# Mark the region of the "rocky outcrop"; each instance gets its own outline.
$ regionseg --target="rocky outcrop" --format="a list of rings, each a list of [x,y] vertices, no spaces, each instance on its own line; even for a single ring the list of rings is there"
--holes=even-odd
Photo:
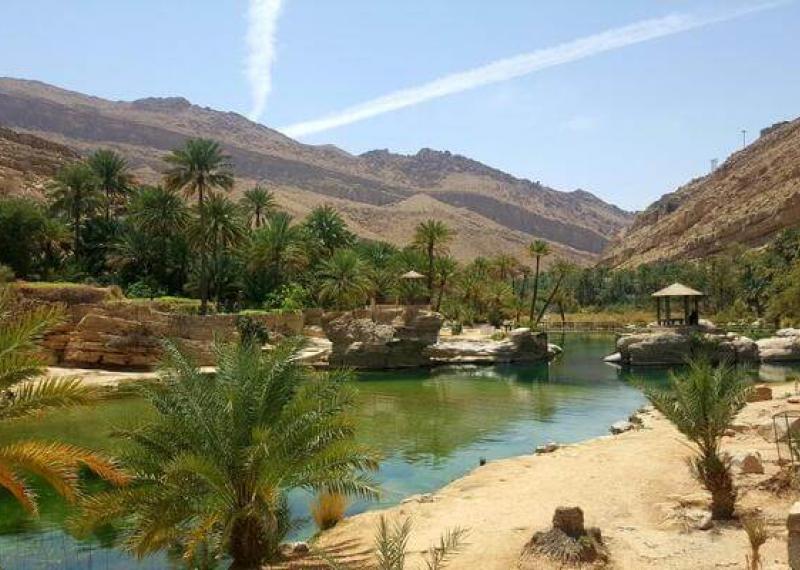
[[[641,264],[663,260],[699,258],[722,251],[733,243],[759,247],[783,229],[796,226],[800,208],[800,120],[793,119],[762,131],[762,136],[744,149],[731,155],[721,166],[706,176],[693,180],[673,193],[666,195],[638,215],[629,229],[606,250],[603,262],[612,267],[635,267]]]
[[[533,333],[529,328],[517,328],[509,333],[503,340],[443,340],[432,346],[429,352],[432,361],[440,363],[464,363],[481,364],[523,362],[533,362],[546,360],[555,353],[555,347],[551,350],[546,333]]]
[[[779,362],[800,361],[800,329],[782,329],[777,332],[775,336],[758,340],[757,342],[760,359],[764,362]]]
[[[326,335],[333,345],[327,361],[334,366],[346,366],[359,369],[381,369],[419,367],[431,364],[429,347],[437,342],[443,319],[440,314],[432,311],[411,308],[390,324],[377,323],[367,318],[357,318],[350,314],[339,315],[329,319],[323,318],[322,325]]]
[[[684,364],[696,349],[703,349],[714,361],[741,362],[752,362],[758,360],[758,346],[749,338],[732,333],[722,334],[704,333],[691,329],[655,329],[644,332],[622,335],[617,341],[617,354],[607,357],[606,361],[635,366],[650,366]]]

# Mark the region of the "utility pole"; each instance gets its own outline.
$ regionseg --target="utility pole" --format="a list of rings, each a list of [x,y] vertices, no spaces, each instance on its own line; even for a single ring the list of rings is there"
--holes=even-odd
[[[746,146],[746,137],[747,131],[744,129],[741,130],[742,136],[742,140],[743,148],[747,147]]]

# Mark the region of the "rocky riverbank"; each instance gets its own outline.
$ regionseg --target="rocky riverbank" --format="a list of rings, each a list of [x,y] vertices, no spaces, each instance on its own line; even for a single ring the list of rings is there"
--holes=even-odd
[[[745,336],[730,332],[720,332],[712,325],[708,324],[700,327],[664,328],[654,327],[634,333],[621,335],[618,339],[616,345],[617,352],[605,358],[607,362],[633,366],[657,366],[683,364],[691,355],[702,351],[716,361],[725,361],[733,363],[774,362],[785,362],[800,361],[800,329],[783,329],[776,332],[775,336],[755,341]]]
[[[521,553],[535,532],[549,529],[554,510],[560,506],[580,506],[585,514],[587,526],[599,527],[609,551],[611,567],[623,569],[694,569],[743,568],[750,545],[739,522],[708,524],[707,519],[708,495],[691,476],[685,462],[690,450],[675,429],[655,411],[641,415],[642,426],[619,435],[603,437],[558,449],[550,453],[489,462],[433,494],[409,498],[391,509],[368,512],[349,518],[321,536],[319,545],[360,560],[371,546],[379,515],[386,515],[393,519],[411,518],[414,525],[408,548],[412,568],[421,562],[421,553],[439,540],[440,534],[455,527],[469,527],[470,533],[462,550],[453,558],[450,567],[466,570],[504,570],[517,567]],[[735,431],[725,438],[723,448],[734,457],[736,482],[740,490],[739,509],[741,513],[758,511],[766,518],[769,538],[761,551],[765,570],[787,568],[786,516],[798,493],[789,489],[780,495],[766,489],[779,470],[776,446],[762,435],[773,414],[785,410],[800,410],[800,404],[781,396],[794,387],[786,384],[772,388],[778,399],[749,403],[736,420]]]

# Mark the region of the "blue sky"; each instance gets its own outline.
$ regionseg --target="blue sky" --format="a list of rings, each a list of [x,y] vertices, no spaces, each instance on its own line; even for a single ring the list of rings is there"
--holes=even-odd
[[[627,209],[642,208],[662,194],[707,171],[711,157],[724,158],[741,145],[741,128],[751,140],[763,126],[800,115],[800,2],[787,1],[775,7],[584,58],[300,137],[305,143],[332,143],[355,153],[379,147],[410,154],[422,147],[453,150],[509,172],[565,190],[584,188]],[[275,25],[271,91],[260,121],[271,127],[284,127],[323,117],[401,89],[418,86],[448,75],[645,20],[681,13],[704,19],[760,4],[754,1],[622,0],[597,1],[469,0],[284,0]],[[4,0],[0,55],[0,75],[36,79],[102,97],[127,100],[148,96],[182,95],[198,104],[249,115],[254,103],[247,73],[248,1],[198,1]]]

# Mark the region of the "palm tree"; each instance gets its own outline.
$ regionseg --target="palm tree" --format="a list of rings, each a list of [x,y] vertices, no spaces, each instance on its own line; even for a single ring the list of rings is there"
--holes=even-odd
[[[98,180],[91,168],[86,163],[80,162],[65,165],[56,175],[50,185],[50,189],[53,209],[65,215],[72,227],[73,235],[73,250],[77,259],[82,255],[81,230],[85,218],[93,214],[99,205],[98,186]]]
[[[157,280],[162,284],[166,284],[170,260],[171,244],[186,231],[190,217],[186,205],[176,191],[166,189],[160,186],[143,186],[133,192],[128,207],[128,219],[136,233],[145,239],[139,240],[129,232],[124,232],[117,247],[118,253],[143,251],[135,246],[140,243],[151,249],[146,257],[153,258]]]
[[[261,185],[256,186],[244,192],[240,202],[241,207],[247,218],[249,225],[256,228],[261,227],[266,219],[270,216],[276,206],[273,193]]]
[[[456,273],[458,269],[458,264],[456,260],[449,256],[441,257],[436,260],[434,268],[438,283],[439,290],[436,302],[434,308],[435,311],[439,311],[443,299],[444,293],[452,278]]]
[[[164,176],[165,187],[171,190],[182,190],[188,195],[197,197],[201,227],[206,223],[204,217],[205,212],[204,203],[207,195],[215,189],[230,190],[233,186],[234,180],[229,157],[222,152],[219,143],[208,139],[188,139],[183,148],[174,150],[163,159],[170,165]],[[200,282],[201,314],[207,314],[208,294],[207,268],[208,260],[208,253],[204,248],[200,253]]]
[[[427,259],[427,283],[429,295],[429,300],[432,300],[435,276],[434,269],[434,261],[436,256],[446,255],[449,250],[449,244],[452,240],[455,232],[448,227],[445,223],[437,220],[429,219],[418,224],[415,230],[413,245],[425,254]]]
[[[373,286],[370,280],[364,263],[353,250],[337,250],[330,259],[323,262],[319,274],[321,282],[320,293],[320,298],[323,303],[330,302],[339,310],[351,309],[363,303],[372,290]]]
[[[306,233],[314,247],[325,257],[330,257],[338,248],[350,247],[356,238],[347,228],[345,221],[335,209],[328,205],[322,205],[314,208],[304,220],[303,225]]]
[[[663,390],[646,387],[644,393],[656,409],[664,415],[695,446],[697,453],[690,463],[694,474],[711,494],[712,501],[711,505],[712,515],[714,519],[729,519],[733,516],[737,494],[733,481],[729,459],[720,456],[720,445],[721,439],[735,417],[744,405],[750,386],[742,372],[726,364],[714,367],[705,357],[689,362],[686,372],[670,374],[670,390]]]
[[[35,341],[62,318],[61,312],[51,306],[42,306],[32,309],[23,309],[15,301],[15,296],[11,287],[5,286],[0,289],[0,397],[0,423],[31,414],[48,410],[86,404],[96,401],[100,396],[99,390],[84,385],[74,378],[64,378],[32,380],[42,373],[43,361]],[[37,514],[38,507],[35,494],[26,481],[25,473],[34,474],[42,479],[68,500],[74,500],[79,494],[78,472],[81,466],[85,466],[101,477],[115,484],[125,484],[127,477],[110,458],[70,445],[56,442],[20,441],[0,446],[0,487],[4,488],[30,513]]]
[[[519,266],[519,261],[514,256],[507,254],[500,254],[494,258],[494,265],[497,273],[497,277],[502,281],[512,278],[513,275]]]
[[[202,219],[202,223],[193,224],[190,233],[190,238],[194,246],[204,251],[211,253],[212,263],[215,270],[214,297],[219,304],[221,277],[220,267],[222,258],[228,251],[242,242],[246,234],[245,226],[240,215],[240,210],[236,204],[223,195],[213,194],[197,209],[203,209],[197,218],[198,222]]]
[[[529,318],[530,327],[534,327],[534,320],[535,308],[538,298],[538,294],[540,270],[540,262],[542,258],[550,255],[551,251],[547,242],[540,240],[536,240],[529,245],[529,254],[535,258],[535,263],[532,298],[530,307]]]
[[[167,345],[161,385],[144,389],[155,410],[154,418],[134,429],[120,432],[130,445],[126,458],[135,474],[134,483],[125,489],[114,489],[85,499],[81,519],[87,527],[114,521],[123,522],[124,545],[139,556],[179,546],[188,562],[205,552],[230,555],[233,569],[255,569],[277,556],[278,545],[290,527],[287,500],[289,490],[325,491],[364,498],[375,498],[376,489],[366,472],[377,469],[376,455],[354,441],[356,396],[347,372],[315,373],[295,360],[301,343],[291,340],[264,354],[257,343],[248,342],[218,346],[218,370],[214,376],[204,376],[192,361],[173,346]]]
[[[258,272],[267,273],[273,280],[276,286],[288,277],[288,273],[301,267],[305,264],[307,258],[302,239],[302,230],[300,226],[290,224],[292,220],[290,215],[284,212],[278,212],[267,220],[266,224],[254,232],[248,245],[245,253],[248,269],[252,272]]]
[[[111,149],[99,149],[88,157],[87,163],[97,178],[99,186],[105,194],[105,220],[109,221],[111,208],[115,195],[122,195],[134,184],[133,176],[129,173],[127,161],[120,155]]]

